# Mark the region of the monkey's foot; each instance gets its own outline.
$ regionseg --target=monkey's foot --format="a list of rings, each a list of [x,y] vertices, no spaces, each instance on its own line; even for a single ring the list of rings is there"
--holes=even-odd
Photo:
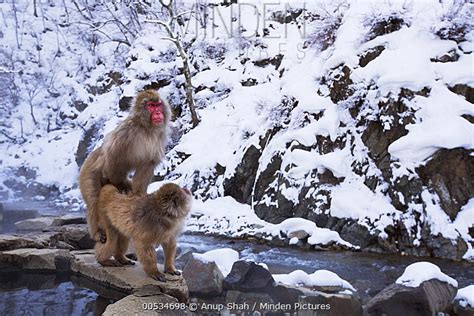
[[[149,276],[152,278],[157,281],[162,282],[166,282],[166,279],[164,274],[159,272],[157,274],[151,275]]]
[[[137,255],[134,253],[129,253],[131,254],[127,254],[126,257],[129,259],[136,261],[138,260]]]
[[[122,265],[121,263],[115,260],[109,259],[105,259],[107,260],[99,261],[98,261],[100,265],[108,267],[121,267]]]
[[[125,265],[135,265],[135,262],[126,258],[116,258],[116,259],[120,264]]]
[[[165,271],[165,273],[167,273],[171,275],[173,275],[180,276],[181,274],[182,273],[174,268],[166,268]]]

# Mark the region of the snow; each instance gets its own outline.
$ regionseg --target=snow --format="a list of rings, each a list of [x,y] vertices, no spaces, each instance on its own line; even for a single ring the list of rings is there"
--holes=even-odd
[[[409,287],[418,287],[422,283],[429,280],[434,279],[444,282],[448,283],[453,286],[457,288],[458,284],[457,281],[442,272],[439,267],[431,263],[427,262],[417,262],[410,265],[406,268],[404,272],[396,281],[396,283]]]
[[[337,232],[324,228],[317,227],[315,223],[311,221],[301,218],[294,217],[296,218],[289,218],[278,224],[271,224],[267,223],[264,228],[260,229],[259,232],[267,232],[274,236],[278,236],[282,233],[289,235],[293,232],[301,230],[305,231],[309,236],[308,240],[308,244],[313,245],[325,245],[334,242],[351,248],[355,246],[345,241],[341,238]]]
[[[194,258],[203,262],[215,262],[217,266],[222,273],[225,278],[230,272],[234,263],[239,260],[239,253],[233,249],[227,248],[223,248],[221,249],[217,249],[206,252],[202,254],[193,253]]]
[[[291,233],[300,230],[304,230],[309,236],[308,243],[312,245],[326,245],[332,243],[336,243],[351,248],[357,248],[340,237],[338,233],[329,229],[317,227],[315,223],[302,218],[290,218],[285,220],[279,224],[274,224],[266,222],[257,217],[255,213],[249,205],[243,204],[236,201],[231,197],[222,197],[224,198],[211,199],[204,202],[197,200],[193,201],[193,207],[191,211],[191,216],[187,219],[186,230],[194,232],[202,232],[225,235],[232,237],[238,237],[246,234],[251,235],[259,234],[273,238],[280,238],[283,234],[287,236]],[[298,240],[292,239],[289,244],[295,244]]]
[[[398,212],[390,202],[390,199],[381,194],[372,192],[369,188],[362,183],[354,181],[346,180],[343,183],[333,189],[331,209],[331,214],[336,217],[357,219],[365,217],[374,220],[378,218],[383,214],[393,214]]]
[[[356,293],[356,290],[350,283],[343,279],[339,277],[336,273],[326,270],[316,270],[313,274],[308,274],[301,270],[295,270],[288,274],[273,274],[274,281],[284,284],[292,286],[316,287],[331,286],[335,286],[350,290]]]
[[[459,301],[459,305],[465,308],[469,306],[470,308],[474,308],[474,285],[469,285],[469,286],[459,289],[455,298],[455,300]]]

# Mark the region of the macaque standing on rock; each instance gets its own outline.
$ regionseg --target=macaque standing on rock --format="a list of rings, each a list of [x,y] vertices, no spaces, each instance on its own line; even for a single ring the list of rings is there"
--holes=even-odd
[[[140,196],[121,194],[117,188],[111,185],[106,185],[101,189],[98,206],[105,216],[104,221],[99,224],[106,229],[107,243],[96,242],[96,257],[98,262],[105,266],[118,266],[134,263],[125,257],[128,246],[129,238],[132,238],[138,259],[142,263],[145,273],[156,280],[166,282],[165,275],[158,270],[155,248],[155,244],[161,244],[163,248],[165,257],[165,273],[180,275],[174,265],[176,250],[176,240],[183,227],[185,219],[190,210],[192,199],[189,189],[180,188],[177,184],[168,183],[152,194]],[[116,260],[111,259],[112,254]]]
[[[148,186],[152,180],[154,168],[160,163],[165,153],[165,146],[168,136],[168,127],[171,115],[170,106],[154,90],[146,90],[139,93],[136,98],[130,115],[109,134],[105,137],[103,145],[92,152],[85,161],[80,172],[80,190],[87,207],[87,219],[89,231],[92,238],[97,241],[105,242],[107,238],[104,234],[104,228],[99,225],[103,216],[102,210],[97,206],[100,190],[105,184],[112,184],[122,192],[131,192],[136,195],[145,195]],[[134,171],[132,182],[128,181],[128,173]]]

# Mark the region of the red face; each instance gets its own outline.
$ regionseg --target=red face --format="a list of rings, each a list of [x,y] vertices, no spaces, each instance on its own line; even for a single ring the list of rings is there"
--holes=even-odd
[[[146,107],[146,108],[150,115],[150,121],[154,124],[160,124],[164,122],[164,104],[160,101],[148,101],[145,103]]]

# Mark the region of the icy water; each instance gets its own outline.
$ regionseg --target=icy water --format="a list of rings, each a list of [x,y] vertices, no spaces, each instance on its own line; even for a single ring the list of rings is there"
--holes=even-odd
[[[179,240],[180,253],[185,253],[190,251],[201,252],[222,248],[232,248],[239,252],[241,258],[266,263],[272,273],[288,273],[297,269],[310,273],[320,269],[330,270],[351,283],[358,291],[364,302],[388,285],[394,282],[403,272],[406,266],[416,261],[429,261],[439,266],[441,270],[457,280],[460,288],[474,283],[474,265],[469,263],[427,258],[408,257],[386,254],[381,255],[346,251],[317,251],[305,250],[293,247],[275,247],[259,243],[242,240],[230,240],[225,238],[199,235],[184,234]],[[13,273],[0,270],[0,315],[100,315],[107,305],[123,297],[123,293],[117,293],[86,280],[72,276],[49,274],[29,274],[18,272]],[[0,218],[0,233],[15,233],[14,221],[37,216],[34,210],[38,205],[16,205],[14,210],[8,204]],[[40,210],[41,214],[53,214],[52,209]],[[177,265],[181,270],[184,264],[178,256]],[[158,257],[162,261],[162,254],[159,250]]]

